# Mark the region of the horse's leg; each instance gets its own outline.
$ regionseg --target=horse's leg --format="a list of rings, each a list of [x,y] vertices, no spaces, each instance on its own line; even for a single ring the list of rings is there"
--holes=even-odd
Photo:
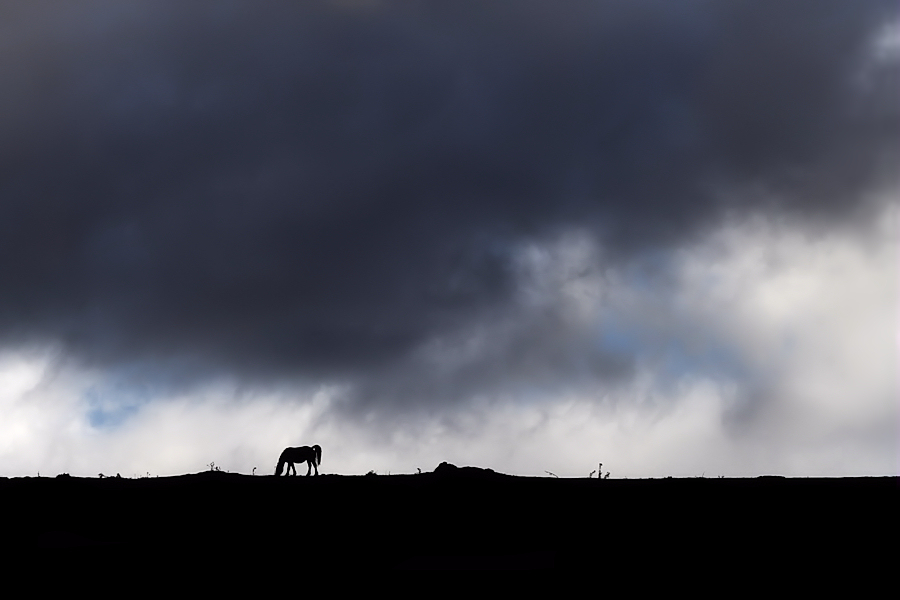
[[[312,471],[312,461],[307,460],[308,467],[308,471],[306,475],[309,476],[311,471]]]
[[[296,470],[295,465],[293,462],[289,462],[288,465],[288,470],[287,474],[291,474],[290,473],[292,470],[295,477],[297,473]]]

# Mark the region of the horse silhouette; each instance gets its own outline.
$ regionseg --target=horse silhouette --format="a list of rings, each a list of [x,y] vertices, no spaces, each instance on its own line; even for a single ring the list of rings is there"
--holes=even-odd
[[[275,475],[279,476],[283,473],[284,464],[288,463],[288,469],[285,475],[289,475],[292,470],[295,476],[297,473],[295,463],[308,462],[308,468],[307,477],[314,467],[316,476],[318,473],[317,465],[321,464],[321,457],[322,451],[319,445],[314,446],[290,447],[284,449],[280,456],[276,469]]]

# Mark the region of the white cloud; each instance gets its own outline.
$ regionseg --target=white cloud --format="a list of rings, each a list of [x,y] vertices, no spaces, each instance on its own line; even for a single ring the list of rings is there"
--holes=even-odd
[[[763,384],[765,409],[748,426],[776,437],[782,445],[818,444],[834,446],[836,438],[852,444],[866,445],[873,435],[885,444],[896,441],[897,359],[896,335],[898,302],[897,277],[898,221],[896,207],[891,205],[883,216],[880,228],[864,241],[848,235],[831,234],[807,235],[797,231],[758,224],[721,231],[714,243],[698,251],[684,253],[681,303],[696,323],[718,333],[730,347],[736,348],[752,376]]]

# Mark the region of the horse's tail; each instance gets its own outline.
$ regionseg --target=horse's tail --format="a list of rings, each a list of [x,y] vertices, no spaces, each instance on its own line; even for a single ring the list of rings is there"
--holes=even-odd
[[[320,446],[319,445],[315,445],[311,448],[313,448],[315,455],[316,466],[321,465],[321,460],[322,450]]]

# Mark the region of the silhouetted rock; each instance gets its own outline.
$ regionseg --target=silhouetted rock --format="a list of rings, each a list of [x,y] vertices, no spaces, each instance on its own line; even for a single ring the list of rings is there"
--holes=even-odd
[[[435,474],[440,475],[450,475],[454,474],[458,471],[458,467],[456,465],[446,462],[441,462],[438,466],[434,471]]]
[[[434,474],[443,477],[485,478],[496,477],[501,476],[491,469],[475,467],[471,466],[459,467],[450,463],[443,462],[434,470]]]

